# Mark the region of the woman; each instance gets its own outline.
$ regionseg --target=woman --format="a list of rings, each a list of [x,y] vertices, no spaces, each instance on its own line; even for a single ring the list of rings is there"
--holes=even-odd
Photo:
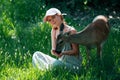
[[[61,13],[58,9],[54,8],[50,8],[46,13],[45,18],[44,16],[44,21],[47,22],[49,22],[50,23],[52,27],[51,34],[52,47],[51,52],[52,54],[59,58],[60,59],[56,59],[49,56],[43,53],[38,51],[33,54],[33,64],[36,68],[37,67],[42,70],[52,68],[57,66],[70,69],[79,69],[81,65],[82,60],[81,57],[79,50],[79,45],[77,44],[71,43],[73,44],[67,43],[66,43],[64,47],[66,48],[63,50],[62,51],[60,54],[58,54],[55,52],[56,46],[56,41],[57,37],[60,32],[60,26],[63,22],[64,26],[63,32],[66,32],[71,31],[71,35],[72,34],[76,33],[76,30],[72,27],[67,25],[64,21],[63,17]]]

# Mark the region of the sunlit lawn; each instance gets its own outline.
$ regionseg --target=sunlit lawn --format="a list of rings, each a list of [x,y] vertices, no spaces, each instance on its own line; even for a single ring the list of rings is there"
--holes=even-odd
[[[16,25],[16,27],[9,27],[5,25],[6,23],[4,25],[0,25],[0,80],[118,80],[120,79],[119,74],[120,76],[120,38],[119,40],[120,32],[120,24],[118,23],[118,19],[115,20],[113,19],[110,20],[111,26],[111,31],[109,35],[108,39],[104,45],[103,50],[103,59],[101,63],[103,64],[99,65],[97,64],[99,63],[96,59],[96,49],[93,49],[92,52],[91,56],[92,58],[90,64],[88,68],[86,66],[86,52],[84,46],[80,46],[80,49],[83,59],[81,70],[78,74],[72,73],[66,70],[60,70],[62,69],[55,70],[51,70],[43,71],[33,68],[32,63],[32,56],[35,51],[40,51],[51,56],[52,56],[50,52],[51,46],[51,42],[50,33],[51,29],[50,25],[46,23],[42,23],[42,22],[32,25],[34,27],[30,27],[24,28],[20,27],[20,25]],[[78,31],[80,30],[86,25],[89,23],[89,20],[84,23],[82,22],[78,24],[78,22],[73,21],[69,18],[67,18],[66,21],[72,23],[67,23],[69,24],[74,23],[72,24]],[[83,24],[82,25],[78,26],[79,24]],[[90,19],[91,20],[94,18]]]

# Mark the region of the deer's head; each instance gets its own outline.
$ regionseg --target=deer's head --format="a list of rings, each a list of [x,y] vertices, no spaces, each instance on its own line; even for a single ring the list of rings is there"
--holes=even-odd
[[[65,33],[61,32],[58,36],[56,42],[56,50],[55,51],[59,54],[60,54],[66,42],[70,41],[69,40],[70,31]]]

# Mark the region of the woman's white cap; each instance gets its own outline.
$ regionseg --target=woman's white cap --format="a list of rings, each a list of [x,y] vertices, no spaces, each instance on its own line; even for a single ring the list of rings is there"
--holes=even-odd
[[[61,10],[59,10],[56,8],[49,8],[51,9],[47,10],[45,15],[44,20],[46,23],[46,18],[49,16],[56,15],[54,14],[62,15],[60,11]]]
[[[57,14],[61,15],[61,12],[56,8],[51,8],[48,10],[47,11],[45,16],[49,16]]]

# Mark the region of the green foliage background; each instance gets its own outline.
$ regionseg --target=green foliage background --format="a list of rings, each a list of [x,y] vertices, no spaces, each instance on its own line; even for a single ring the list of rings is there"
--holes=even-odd
[[[103,4],[101,0],[70,0],[72,1],[66,0],[14,0],[0,0],[0,66],[0,79],[3,80],[27,80],[25,79],[34,80],[62,80],[60,79],[69,80],[67,79],[74,80],[118,80],[120,79],[119,74],[120,76],[120,41],[119,37],[120,33],[120,25],[119,0],[108,0],[110,1],[105,0]],[[80,50],[82,54],[83,60],[83,65],[79,74],[73,74],[67,71],[61,70],[62,69],[49,71],[43,71],[43,72],[37,69],[34,69],[32,65],[32,56],[35,51],[40,51],[51,56],[52,56],[50,52],[51,48],[51,39],[50,34],[51,28],[49,24],[43,22],[43,18],[47,9],[51,8],[52,7],[56,7],[62,11],[63,13],[67,13],[67,16],[63,16],[65,17],[65,21],[70,25],[75,27],[78,31],[82,30],[84,27],[92,21],[94,17],[100,14],[107,16],[109,20],[111,27],[111,31],[109,35],[109,37],[105,44],[103,48],[103,57],[102,66],[98,66],[98,62],[96,59],[96,54],[94,48],[92,51],[91,58],[92,56],[91,62],[89,68],[86,68],[86,54],[84,46],[80,46]]]

